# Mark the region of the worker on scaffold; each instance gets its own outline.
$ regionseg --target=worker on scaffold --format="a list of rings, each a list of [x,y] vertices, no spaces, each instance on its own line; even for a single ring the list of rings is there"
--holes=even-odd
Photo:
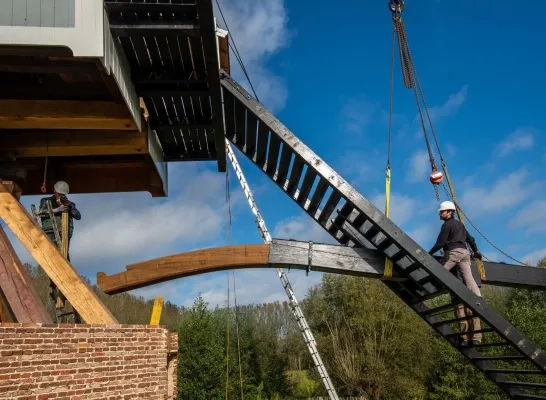
[[[463,224],[454,218],[456,210],[454,203],[450,201],[442,202],[438,211],[440,218],[444,222],[435,244],[429,252],[432,255],[442,248],[444,252],[443,263],[445,268],[450,271],[456,266],[466,286],[477,296],[481,297],[481,292],[472,274],[471,267],[471,256],[465,244],[469,244],[475,258],[481,259],[481,255],[477,247],[475,240],[468,232]],[[468,333],[461,338],[461,345],[466,346],[470,340],[474,346],[481,344],[482,336],[481,332],[473,333],[481,329],[481,325],[479,317],[475,317],[469,320],[460,320],[459,325],[462,333]],[[458,304],[456,310],[456,315],[458,319],[464,318],[473,314],[471,310],[462,304]]]
[[[65,257],[70,261],[68,250],[71,237],[73,233],[73,220],[81,220],[81,215],[76,206],[76,204],[68,200],[67,196],[69,192],[69,184],[63,181],[58,181],[54,186],[54,194],[49,197],[45,197],[40,200],[39,213],[43,230],[56,246],[60,248],[62,253],[66,252]],[[57,243],[55,235],[53,222],[50,217],[47,202],[50,202],[54,217],[61,241],[61,243]],[[63,225],[65,229],[63,231]]]

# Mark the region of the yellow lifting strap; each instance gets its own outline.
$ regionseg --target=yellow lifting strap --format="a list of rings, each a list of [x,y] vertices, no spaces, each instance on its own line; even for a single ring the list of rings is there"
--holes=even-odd
[[[68,246],[69,224],[69,218],[68,211],[64,211],[63,213],[62,211],[61,222],[61,253],[67,260],[68,256]]]
[[[385,191],[385,216],[389,218],[390,206],[390,197],[391,175],[391,171],[390,166],[387,166],[386,172]],[[393,266],[392,262],[389,258],[385,258],[385,263],[384,274],[380,280],[388,280],[392,279]]]
[[[157,326],[159,325],[162,311],[163,303],[164,301],[162,297],[159,296],[155,297],[155,298],[153,307],[150,321],[150,325]]]

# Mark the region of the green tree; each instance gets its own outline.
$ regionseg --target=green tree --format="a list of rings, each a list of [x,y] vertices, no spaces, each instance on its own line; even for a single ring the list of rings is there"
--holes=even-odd
[[[178,398],[191,400],[196,399],[221,398],[225,397],[225,350],[219,337],[219,321],[207,307],[209,305],[199,295],[192,306],[188,311],[188,317],[186,322],[179,333],[179,351],[178,355],[179,363],[178,377],[179,393]]]
[[[431,369],[430,359],[433,355],[433,350],[430,344],[432,340],[432,330],[405,304],[392,293],[382,282],[347,276],[324,275],[321,284],[311,290],[306,307],[306,313],[311,320],[310,324],[317,339],[321,354],[338,389],[349,396],[366,395],[376,399],[393,400],[424,398],[425,393],[425,380]]]
[[[316,395],[317,394],[318,384],[314,379],[310,379],[306,371],[297,370],[293,371],[288,371],[286,375],[287,375],[292,391],[292,395],[297,399],[307,399]]]

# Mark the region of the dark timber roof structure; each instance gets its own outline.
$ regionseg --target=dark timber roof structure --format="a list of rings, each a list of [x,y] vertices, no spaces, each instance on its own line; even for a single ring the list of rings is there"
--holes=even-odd
[[[218,170],[224,172],[226,168],[225,145],[223,131],[223,117],[219,69],[229,68],[227,43],[218,43],[218,47],[225,56],[220,64],[217,48],[216,28],[211,0],[128,1],[120,0],[104,0],[112,34],[119,42],[129,62],[132,80],[135,85],[138,95],[142,97],[149,115],[149,126],[156,132],[164,154],[164,161],[185,161],[218,160]]]

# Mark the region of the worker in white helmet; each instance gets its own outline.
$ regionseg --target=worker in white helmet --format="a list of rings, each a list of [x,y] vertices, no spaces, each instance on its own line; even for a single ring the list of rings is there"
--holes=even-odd
[[[432,255],[442,248],[444,252],[443,262],[445,268],[450,271],[456,266],[465,285],[477,295],[481,297],[481,292],[472,274],[471,265],[471,255],[467,248],[467,242],[470,246],[474,257],[481,259],[481,255],[477,248],[475,240],[468,232],[463,224],[454,218],[456,210],[454,203],[450,201],[445,201],[440,204],[439,213],[440,219],[444,221],[436,242],[429,252]],[[466,320],[458,322],[462,332],[467,332],[467,335],[461,338],[461,345],[465,346],[471,341],[473,345],[481,344],[482,337],[481,333],[472,333],[481,329],[479,317],[474,317],[470,321]],[[456,307],[456,314],[458,319],[468,316],[472,316],[472,311],[461,303]]]
[[[42,198],[40,202],[39,213],[41,220],[42,228],[49,238],[53,241],[56,246],[61,246],[56,241],[53,225],[48,212],[47,202],[51,202],[52,209],[61,241],[63,237],[62,224],[62,217],[63,213],[68,213],[68,231],[66,248],[67,250],[67,260],[71,261],[68,252],[69,245],[73,232],[73,220],[81,220],[81,215],[77,208],[75,203],[71,202],[67,197],[69,193],[69,186],[67,182],[63,181],[57,181],[54,186],[54,194],[49,197]]]

